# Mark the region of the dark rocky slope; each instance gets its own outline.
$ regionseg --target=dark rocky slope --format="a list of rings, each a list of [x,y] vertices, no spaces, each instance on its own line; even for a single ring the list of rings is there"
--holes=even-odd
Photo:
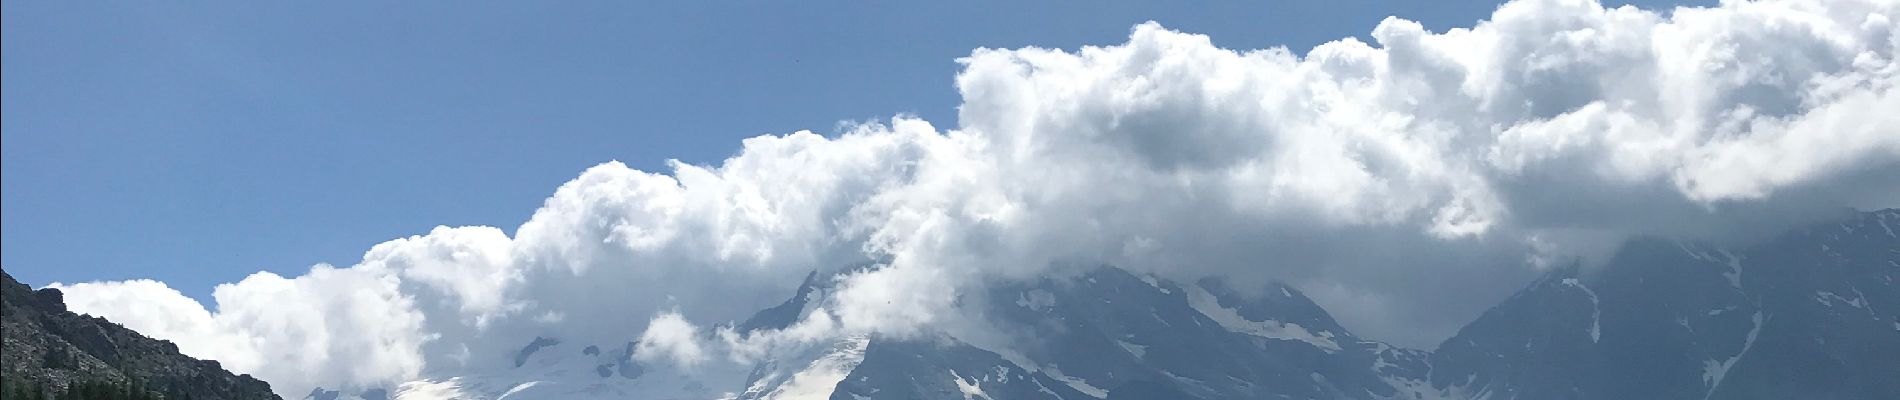
[[[5,283],[0,288],[4,344],[0,351],[0,370],[9,380],[23,380],[56,389],[79,383],[102,383],[120,386],[137,383],[168,398],[215,399],[279,399],[266,383],[247,375],[235,375],[222,369],[217,362],[194,359],[181,354],[173,343],[150,338],[102,318],[76,314],[67,310],[60,292],[55,289],[34,290],[0,271]]]
[[[1481,316],[1431,354],[1431,383],[1456,398],[1519,399],[1891,399],[1900,397],[1900,266],[1900,210],[1884,210],[1794,231],[1756,246],[1732,249],[1659,238],[1633,239],[1600,269],[1566,268],[1555,271]]]

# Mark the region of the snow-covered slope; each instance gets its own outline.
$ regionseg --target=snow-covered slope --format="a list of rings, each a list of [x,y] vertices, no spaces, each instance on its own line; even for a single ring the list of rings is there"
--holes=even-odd
[[[1278,284],[1250,292],[1235,291],[1216,279],[1186,285],[1150,276],[1140,276],[1114,268],[1099,268],[1075,279],[996,289],[990,299],[1000,326],[1020,327],[1020,336],[1039,340],[1016,344],[1026,362],[1060,379],[1113,393],[1123,387],[1159,390],[1200,398],[1415,398],[1390,382],[1424,379],[1421,369],[1389,368],[1382,372],[1377,363],[1403,364],[1401,349],[1355,337],[1295,289]]]

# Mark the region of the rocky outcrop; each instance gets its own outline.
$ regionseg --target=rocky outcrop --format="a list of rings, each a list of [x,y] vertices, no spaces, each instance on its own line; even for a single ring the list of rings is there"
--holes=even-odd
[[[150,338],[102,318],[76,314],[67,310],[61,292],[51,288],[34,290],[0,271],[5,278],[0,290],[0,321],[3,325],[4,348],[0,348],[0,371],[10,379],[28,380],[54,389],[84,382],[101,382],[115,385],[140,384],[169,398],[216,399],[279,399],[266,383],[247,375],[235,375],[225,370],[215,361],[199,360],[183,355],[173,343]]]

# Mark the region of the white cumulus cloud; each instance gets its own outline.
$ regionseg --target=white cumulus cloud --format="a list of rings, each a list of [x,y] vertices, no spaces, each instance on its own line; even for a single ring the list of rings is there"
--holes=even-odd
[[[754,360],[775,345],[846,334],[906,335],[960,324],[955,297],[990,282],[1058,274],[1103,263],[1184,279],[1220,274],[1251,282],[1281,278],[1305,289],[1349,327],[1366,336],[1426,348],[1549,264],[1593,257],[1631,234],[1663,234],[1738,241],[1847,206],[1900,206],[1899,29],[1900,3],[1887,0],[1779,0],[1657,11],[1571,0],[1519,0],[1469,28],[1430,33],[1414,22],[1391,17],[1372,29],[1372,44],[1347,37],[1299,54],[1284,49],[1236,50],[1152,23],[1135,26],[1125,44],[1077,49],[978,49],[964,59],[955,83],[964,100],[954,129],[907,117],[857,126],[832,138],[804,132],[747,139],[738,154],[713,167],[673,162],[669,173],[651,173],[608,162],[561,186],[512,236],[490,227],[445,228],[377,245],[351,268],[318,267],[293,279],[262,273],[218,288],[209,308],[151,280],[64,285],[75,310],[102,315],[269,381],[282,393],[298,395],[314,387],[380,387],[464,367],[502,364],[534,336],[603,344],[641,339],[639,358],[692,364]],[[834,270],[875,260],[886,266],[843,274],[825,308],[784,331],[743,336],[717,326],[781,301],[809,270]]]

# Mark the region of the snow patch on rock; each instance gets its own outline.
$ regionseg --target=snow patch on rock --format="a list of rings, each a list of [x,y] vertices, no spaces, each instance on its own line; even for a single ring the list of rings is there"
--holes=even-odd
[[[1589,332],[1593,342],[1599,342],[1601,334],[1601,309],[1597,295],[1589,288],[1583,284],[1576,278],[1564,278],[1561,282],[1565,285],[1577,288],[1584,292],[1588,297],[1592,304],[1592,323]]]
[[[1334,339],[1334,335],[1330,332],[1323,331],[1315,333],[1296,323],[1283,322],[1274,320],[1256,321],[1249,320],[1242,316],[1234,309],[1221,306],[1215,296],[1198,286],[1192,286],[1188,289],[1190,303],[1192,307],[1230,331],[1260,337],[1275,339],[1301,341],[1329,352],[1337,352],[1342,348]]]

